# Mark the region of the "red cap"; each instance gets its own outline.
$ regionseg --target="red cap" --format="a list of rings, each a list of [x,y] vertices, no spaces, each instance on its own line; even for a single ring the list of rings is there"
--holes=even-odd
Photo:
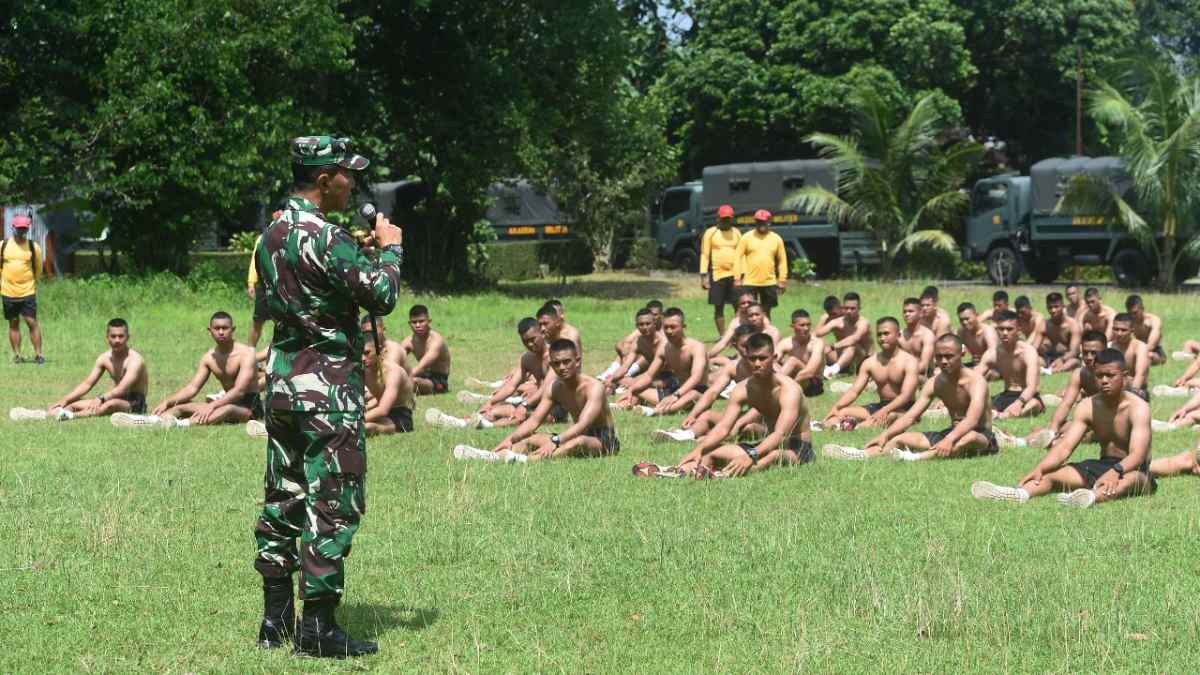
[[[734,210],[732,206],[727,204],[719,206],[718,213],[718,217],[725,218],[734,216]]]
[[[13,228],[22,229],[26,229],[30,227],[31,223],[29,216],[22,214],[18,214],[13,216],[11,223]]]
[[[768,211],[764,209],[760,209],[755,212],[754,217],[755,221],[771,222],[772,214]]]

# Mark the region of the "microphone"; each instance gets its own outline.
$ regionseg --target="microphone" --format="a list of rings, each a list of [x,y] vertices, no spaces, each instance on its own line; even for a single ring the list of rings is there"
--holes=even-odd
[[[369,226],[373,228],[376,222],[377,217],[379,213],[375,204],[367,201],[360,205],[358,211],[359,215],[366,221]]]
[[[376,223],[379,213],[375,205],[370,202],[365,202],[358,208],[358,213],[367,223],[369,227],[373,229]],[[382,358],[382,348],[377,326],[377,319],[374,312],[368,312],[377,358]]]

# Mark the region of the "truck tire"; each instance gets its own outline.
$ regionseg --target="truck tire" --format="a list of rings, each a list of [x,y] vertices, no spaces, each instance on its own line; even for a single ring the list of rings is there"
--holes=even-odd
[[[1051,284],[1057,279],[1061,271],[1058,261],[1054,260],[1052,261],[1039,261],[1031,266],[1031,275],[1037,284]]]
[[[988,276],[995,285],[1005,286],[1014,284],[1022,273],[1022,266],[1021,261],[1016,252],[1011,246],[1005,244],[993,248],[987,255],[985,262]]]
[[[672,261],[675,268],[683,272],[694,273],[698,271],[699,259],[696,251],[690,248],[681,248],[676,250],[673,256]]]
[[[1126,248],[1117,252],[1112,258],[1111,267],[1114,278],[1118,285],[1125,288],[1145,286],[1150,278],[1150,264],[1145,255],[1139,250],[1132,248]]]

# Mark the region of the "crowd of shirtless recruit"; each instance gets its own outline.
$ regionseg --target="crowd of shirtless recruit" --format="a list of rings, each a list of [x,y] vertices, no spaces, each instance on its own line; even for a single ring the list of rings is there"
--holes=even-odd
[[[1193,362],[1171,385],[1150,386],[1151,369],[1168,361],[1161,318],[1148,312],[1140,295],[1129,295],[1120,313],[1104,303],[1098,289],[1071,287],[1044,296],[1045,314],[1028,298],[997,291],[984,311],[965,301],[950,313],[940,307],[937,287],[898,302],[896,315],[869,320],[857,293],[826,297],[819,315],[796,308],[787,324],[774,325],[753,289],[736,288],[729,295],[737,312],[710,346],[690,334],[684,311],[653,300],[633,313],[632,330],[614,345],[612,363],[595,377],[584,372],[581,330],[567,322],[561,301],[551,300],[515,325],[521,349],[504,377],[491,383],[466,377],[469,388],[456,396],[476,412],[460,417],[430,406],[422,417],[427,426],[466,429],[504,428],[506,436],[490,449],[458,444],[451,453],[456,459],[508,463],[615,456],[622,448],[617,429],[622,413],[676,419],[678,426],[656,429],[652,441],[685,444],[673,464],[637,463],[635,476],[729,478],[814,461],[813,438],[855,429],[872,430],[864,447],[827,441],[819,452],[829,459],[919,461],[987,456],[1008,448],[1045,448],[1045,455],[1011,486],[977,480],[969,490],[975,498],[1019,503],[1054,493],[1060,503],[1080,507],[1155,491],[1157,477],[1200,473],[1200,448],[1152,460],[1151,433],[1200,426],[1200,341],[1188,341],[1172,357]],[[216,311],[206,326],[212,341],[187,383],[149,407],[149,370],[143,356],[130,347],[130,325],[120,318],[107,322],[107,347],[78,386],[43,409],[12,408],[12,420],[110,417],[113,426],[179,429],[202,425],[241,424],[251,436],[265,436],[261,398],[269,353],[236,341],[233,317]],[[399,341],[388,338],[383,320],[362,317],[366,432],[371,436],[413,432],[417,397],[449,394],[451,357],[448,339],[434,329],[429,308],[414,304],[408,314],[410,333]],[[1150,395],[1191,397],[1168,420],[1150,419]],[[1008,418],[1042,419],[1023,437],[1000,429]],[[1062,373],[1069,379],[1060,392],[1042,391],[1042,377]],[[1068,462],[1081,444],[1099,445],[1098,458]],[[828,413],[814,418],[808,400],[829,395]],[[221,385],[217,394],[200,395],[211,376]],[[938,430],[917,429],[923,419],[941,420]],[[112,384],[89,398],[106,374]],[[545,425],[566,425],[554,433]]]

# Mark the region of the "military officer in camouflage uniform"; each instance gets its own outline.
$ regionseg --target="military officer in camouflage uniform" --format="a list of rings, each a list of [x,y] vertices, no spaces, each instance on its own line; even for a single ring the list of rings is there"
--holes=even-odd
[[[367,159],[349,152],[347,139],[311,135],[291,142],[294,193],[266,231],[254,257],[275,329],[268,357],[265,423],[268,435],[264,506],[255,528],[257,551],[255,566],[264,579],[264,616],[259,635],[260,646],[277,647],[293,640],[297,654],[343,657],[377,652],[376,643],[351,639],[334,621],[334,611],[344,592],[344,563],[365,508],[366,463],[364,417],[363,336],[357,318],[360,308],[384,316],[393,310],[400,282],[401,231],[380,215],[373,229],[377,258],[363,251],[346,230],[327,221],[324,212],[345,209],[354,186],[355,173],[367,167]],[[292,575],[300,569],[300,595],[305,605],[299,625],[295,625]]]

